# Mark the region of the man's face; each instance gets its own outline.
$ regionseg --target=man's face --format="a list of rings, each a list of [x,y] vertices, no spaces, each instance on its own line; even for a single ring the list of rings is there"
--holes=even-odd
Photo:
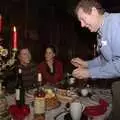
[[[20,61],[21,64],[26,64],[30,63],[31,57],[31,55],[28,49],[22,49],[20,52],[19,57],[18,57]]]
[[[81,27],[86,27],[87,28],[92,32],[96,32],[98,30],[99,26],[99,15],[96,9],[94,7],[92,10],[90,14],[89,14],[85,12],[84,12],[82,8],[79,8],[78,12],[77,13],[78,20],[81,22]]]

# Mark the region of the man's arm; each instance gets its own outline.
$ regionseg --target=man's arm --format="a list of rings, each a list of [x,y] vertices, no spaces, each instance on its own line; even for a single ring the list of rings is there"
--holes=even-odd
[[[111,60],[107,61],[107,63],[97,67],[91,68],[93,67],[89,67],[89,69],[88,69],[90,74],[92,78],[107,78],[120,77],[120,22],[116,21],[115,23],[114,21],[112,25],[111,23],[111,31],[110,29],[108,36],[109,34],[110,41],[109,39],[111,54],[112,52],[112,56]],[[104,51],[108,54],[110,54],[106,52],[108,51]],[[106,48],[105,50],[107,50]]]
[[[103,64],[101,59],[103,58],[100,56],[99,56],[97,57],[92,60],[87,61],[88,65],[88,68],[97,67],[102,65]]]
[[[89,73],[92,79],[93,78],[107,78],[120,77],[120,57],[119,60],[117,60],[109,62],[102,66],[92,68],[88,69]]]

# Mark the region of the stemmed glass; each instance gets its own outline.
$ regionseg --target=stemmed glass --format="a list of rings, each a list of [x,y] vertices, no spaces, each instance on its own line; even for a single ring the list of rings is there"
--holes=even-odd
[[[29,109],[28,105],[25,105],[20,107],[16,105],[11,105],[8,110],[12,118],[12,120],[25,120],[25,118],[29,115],[30,111],[30,107]]]

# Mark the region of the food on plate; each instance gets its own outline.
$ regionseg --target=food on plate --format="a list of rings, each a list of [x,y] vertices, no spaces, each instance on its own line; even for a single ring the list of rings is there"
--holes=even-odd
[[[52,108],[54,108],[58,106],[58,100],[55,94],[52,89],[45,89],[46,95],[45,96],[46,102],[46,106],[48,110]]]

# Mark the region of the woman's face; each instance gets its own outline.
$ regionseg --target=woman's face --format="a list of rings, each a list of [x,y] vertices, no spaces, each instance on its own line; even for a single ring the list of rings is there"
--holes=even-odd
[[[30,63],[31,57],[31,55],[28,49],[22,49],[20,52],[19,56],[19,60],[21,64],[26,64]]]
[[[47,48],[45,52],[45,60],[48,61],[53,60],[53,59],[55,55],[55,54],[51,48]]]

